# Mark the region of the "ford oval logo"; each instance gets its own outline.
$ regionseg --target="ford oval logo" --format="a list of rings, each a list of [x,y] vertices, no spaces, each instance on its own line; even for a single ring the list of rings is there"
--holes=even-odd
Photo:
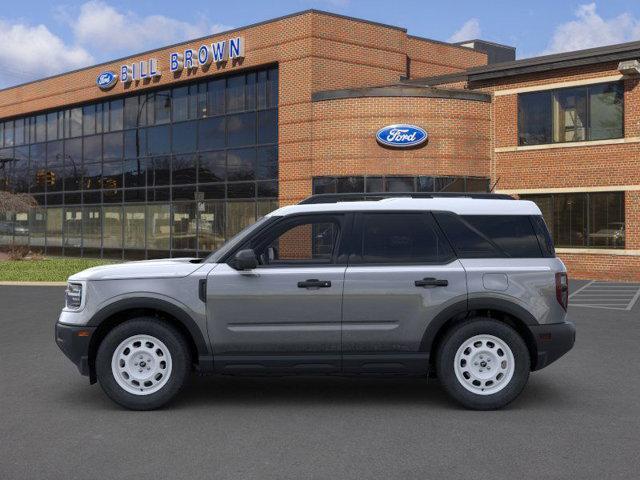
[[[110,71],[100,73],[96,79],[96,83],[99,88],[103,90],[107,90],[114,86],[117,81],[118,77],[115,73]]]
[[[414,125],[404,124],[395,124],[381,128],[376,135],[378,142],[386,146],[398,148],[404,148],[415,147],[422,144],[427,140],[428,136],[427,132],[423,129]]]

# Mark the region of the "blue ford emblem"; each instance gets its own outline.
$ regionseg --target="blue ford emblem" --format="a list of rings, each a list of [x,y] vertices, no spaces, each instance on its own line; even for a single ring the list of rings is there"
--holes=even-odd
[[[397,148],[406,148],[418,146],[426,141],[428,137],[427,132],[423,129],[414,125],[404,124],[395,124],[381,128],[376,135],[378,142],[384,145]]]
[[[117,81],[118,77],[115,73],[110,71],[106,71],[99,74],[96,80],[96,83],[99,88],[103,90],[107,90],[114,86]]]

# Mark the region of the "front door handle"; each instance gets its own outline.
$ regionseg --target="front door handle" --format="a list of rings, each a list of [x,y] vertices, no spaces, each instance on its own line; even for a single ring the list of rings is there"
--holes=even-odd
[[[425,278],[421,280],[416,280],[414,283],[416,287],[422,287],[426,288],[431,287],[444,287],[448,286],[448,280],[444,279],[429,278]]]
[[[316,279],[309,279],[305,281],[301,281],[297,283],[298,288],[327,288],[331,287],[331,281],[324,281]]]

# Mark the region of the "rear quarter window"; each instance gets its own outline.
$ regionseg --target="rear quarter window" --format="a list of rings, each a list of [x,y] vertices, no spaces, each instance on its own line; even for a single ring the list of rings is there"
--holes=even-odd
[[[538,258],[544,256],[540,247],[537,234],[529,216],[511,215],[467,215],[461,216],[448,213],[437,213],[436,218],[460,258]]]

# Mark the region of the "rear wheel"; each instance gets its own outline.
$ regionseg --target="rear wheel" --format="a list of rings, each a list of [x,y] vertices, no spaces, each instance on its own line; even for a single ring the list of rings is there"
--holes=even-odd
[[[456,400],[467,408],[485,410],[501,408],[511,402],[520,394],[527,382],[530,370],[530,357],[526,344],[517,332],[511,327],[498,321],[486,318],[476,318],[455,326],[445,337],[437,354],[437,370],[438,376],[446,391]]]
[[[130,320],[114,328],[103,340],[98,349],[96,360],[96,371],[98,380],[105,393],[115,402],[127,408],[137,410],[149,410],[161,407],[175,397],[181,388],[189,372],[191,363],[188,346],[181,334],[170,325],[152,317],[144,317]]]

